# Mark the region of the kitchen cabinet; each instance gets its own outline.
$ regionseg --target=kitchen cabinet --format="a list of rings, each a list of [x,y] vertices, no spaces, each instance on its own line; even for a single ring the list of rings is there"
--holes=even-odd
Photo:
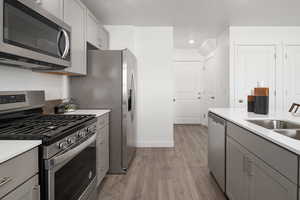
[[[100,27],[97,19],[88,9],[87,11],[87,42],[88,42],[95,47],[99,49],[100,49],[101,45],[101,43],[99,41],[99,36],[98,38],[99,31],[98,31]]]
[[[0,199],[7,200],[38,200],[40,195],[38,180],[38,147],[11,159],[5,162],[0,165]]]
[[[27,181],[15,190],[8,195],[3,198],[2,200],[39,200],[40,198],[40,187],[38,181],[38,175],[34,176],[34,177]]]
[[[227,194],[230,200],[237,200],[241,199],[246,200],[261,200],[265,199],[280,200],[284,199],[287,200],[297,200],[297,185],[293,183],[277,171],[272,168],[263,161],[258,158],[253,154],[249,152],[241,145],[233,139],[227,136]]]
[[[248,179],[246,172],[246,156],[247,154],[245,150],[231,139],[227,137],[227,148],[226,175],[226,193],[230,200],[247,200],[248,198],[247,177]]]
[[[251,94],[251,90],[257,86],[257,82],[264,82],[264,86],[270,88],[270,110],[275,110],[276,106],[276,99],[275,93],[276,87],[276,79],[275,81],[276,73],[276,45],[235,45],[234,76],[234,86],[235,96],[234,103],[235,107],[239,107],[246,108],[247,104],[247,96]]]
[[[98,39],[101,51],[102,50],[108,50],[109,48],[109,33],[105,28],[105,27],[100,25],[99,29],[98,30]]]
[[[81,1],[77,0],[64,0],[64,21],[71,26],[72,30],[71,41],[71,63],[72,61],[71,67],[64,70],[64,72],[68,74],[81,75],[86,75],[87,71],[86,50],[86,14],[87,10],[85,6]]]
[[[97,141],[96,147],[97,151],[97,158],[96,162],[97,168],[97,185],[99,185],[102,181],[109,169],[109,114],[106,114],[99,117],[98,116],[97,125],[97,137],[96,141]]]
[[[300,45],[285,45],[285,49],[284,64],[285,65],[284,70],[284,100],[284,106],[285,110],[288,110],[292,104],[293,103],[299,103],[300,101],[300,86],[299,88],[300,82],[299,76],[300,72]]]
[[[60,0],[35,0],[40,6],[58,18],[62,20],[63,20],[63,5],[64,1]]]

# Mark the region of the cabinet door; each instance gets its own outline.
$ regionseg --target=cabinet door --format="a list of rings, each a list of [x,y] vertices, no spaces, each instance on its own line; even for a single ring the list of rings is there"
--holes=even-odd
[[[250,156],[249,173],[249,200],[268,200],[266,199],[275,200],[297,200],[297,185],[291,182],[283,176],[273,169],[271,168],[262,161],[254,156]]]
[[[105,128],[104,145],[104,170],[105,174],[108,172],[109,168],[109,128],[108,124]]]
[[[247,106],[247,95],[251,94],[251,90],[257,87],[257,82],[264,82],[264,86],[270,88],[270,110],[275,109],[275,82],[276,54],[276,46],[251,46],[237,45],[235,55],[235,64],[234,68],[235,78],[235,103],[234,103],[236,107],[243,107],[243,108]]]
[[[39,200],[40,198],[40,187],[38,184],[38,176],[35,176],[16,189],[8,195],[1,200]]]
[[[98,30],[98,44],[100,45],[100,49],[104,50],[108,50],[109,48],[109,34],[107,30],[102,26],[100,26]]]
[[[99,28],[99,23],[95,16],[88,10],[87,11],[87,42],[88,42],[94,46],[94,47],[99,48],[100,48],[100,44],[101,45],[98,40]]]
[[[246,164],[247,158],[247,154],[243,147],[231,139],[232,138],[227,137],[227,163],[226,176],[226,193],[230,200],[248,200],[248,178]]]
[[[295,45],[286,45],[285,48],[286,53],[285,58],[285,68],[284,66],[285,84],[285,109],[287,110],[292,104],[293,103],[299,103],[300,101],[300,86],[299,88],[300,82],[299,76],[300,72],[300,44],[299,46]]]
[[[86,54],[86,7],[78,0],[64,0],[64,21],[69,24],[72,28],[71,41],[71,60],[72,64],[70,68],[69,68],[64,71],[71,73],[83,75],[86,75],[87,71]]]
[[[63,1],[61,0],[39,0],[41,7],[43,8],[58,18],[63,20]]]

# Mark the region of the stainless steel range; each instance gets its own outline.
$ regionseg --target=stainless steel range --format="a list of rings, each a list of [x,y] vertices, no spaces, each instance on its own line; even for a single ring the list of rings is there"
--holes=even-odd
[[[0,92],[0,139],[35,140],[42,140],[42,145],[40,148],[40,184],[42,187],[41,193],[42,193],[41,199],[46,200],[96,200],[96,117],[92,115],[46,115],[42,114],[42,107],[44,104],[44,91],[25,91],[23,92]]]

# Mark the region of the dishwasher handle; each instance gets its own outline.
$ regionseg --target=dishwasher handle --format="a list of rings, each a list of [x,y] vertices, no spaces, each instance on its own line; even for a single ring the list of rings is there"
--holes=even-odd
[[[225,120],[219,117],[212,113],[208,113],[210,114],[208,115],[210,119],[211,117],[212,121],[218,124],[220,124],[224,126],[226,125]]]

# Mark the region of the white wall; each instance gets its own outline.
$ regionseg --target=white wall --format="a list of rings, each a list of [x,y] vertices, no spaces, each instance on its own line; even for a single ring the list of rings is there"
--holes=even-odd
[[[0,65],[0,91],[4,91],[27,90],[45,90],[46,100],[60,99],[68,97],[68,89],[67,78],[63,76],[57,75],[53,75],[41,73],[33,72],[29,70],[22,69],[13,67]]]
[[[182,62],[183,61],[191,62],[192,61],[198,61],[203,62],[204,60],[203,56],[200,55],[197,49],[174,49],[173,56],[173,58],[174,62],[178,61]]]
[[[230,57],[229,50],[229,29],[227,29],[217,37],[217,47],[213,54],[215,60],[216,70],[215,68],[216,82],[216,99],[215,106],[218,107],[229,107],[229,55]]]
[[[138,70],[137,68],[138,77],[137,116],[137,147],[174,147],[173,124],[173,105],[172,98],[173,94],[172,71],[173,45],[173,27],[149,27],[127,26],[106,26],[110,34],[110,49],[121,49],[128,48],[136,55],[138,62]]]

